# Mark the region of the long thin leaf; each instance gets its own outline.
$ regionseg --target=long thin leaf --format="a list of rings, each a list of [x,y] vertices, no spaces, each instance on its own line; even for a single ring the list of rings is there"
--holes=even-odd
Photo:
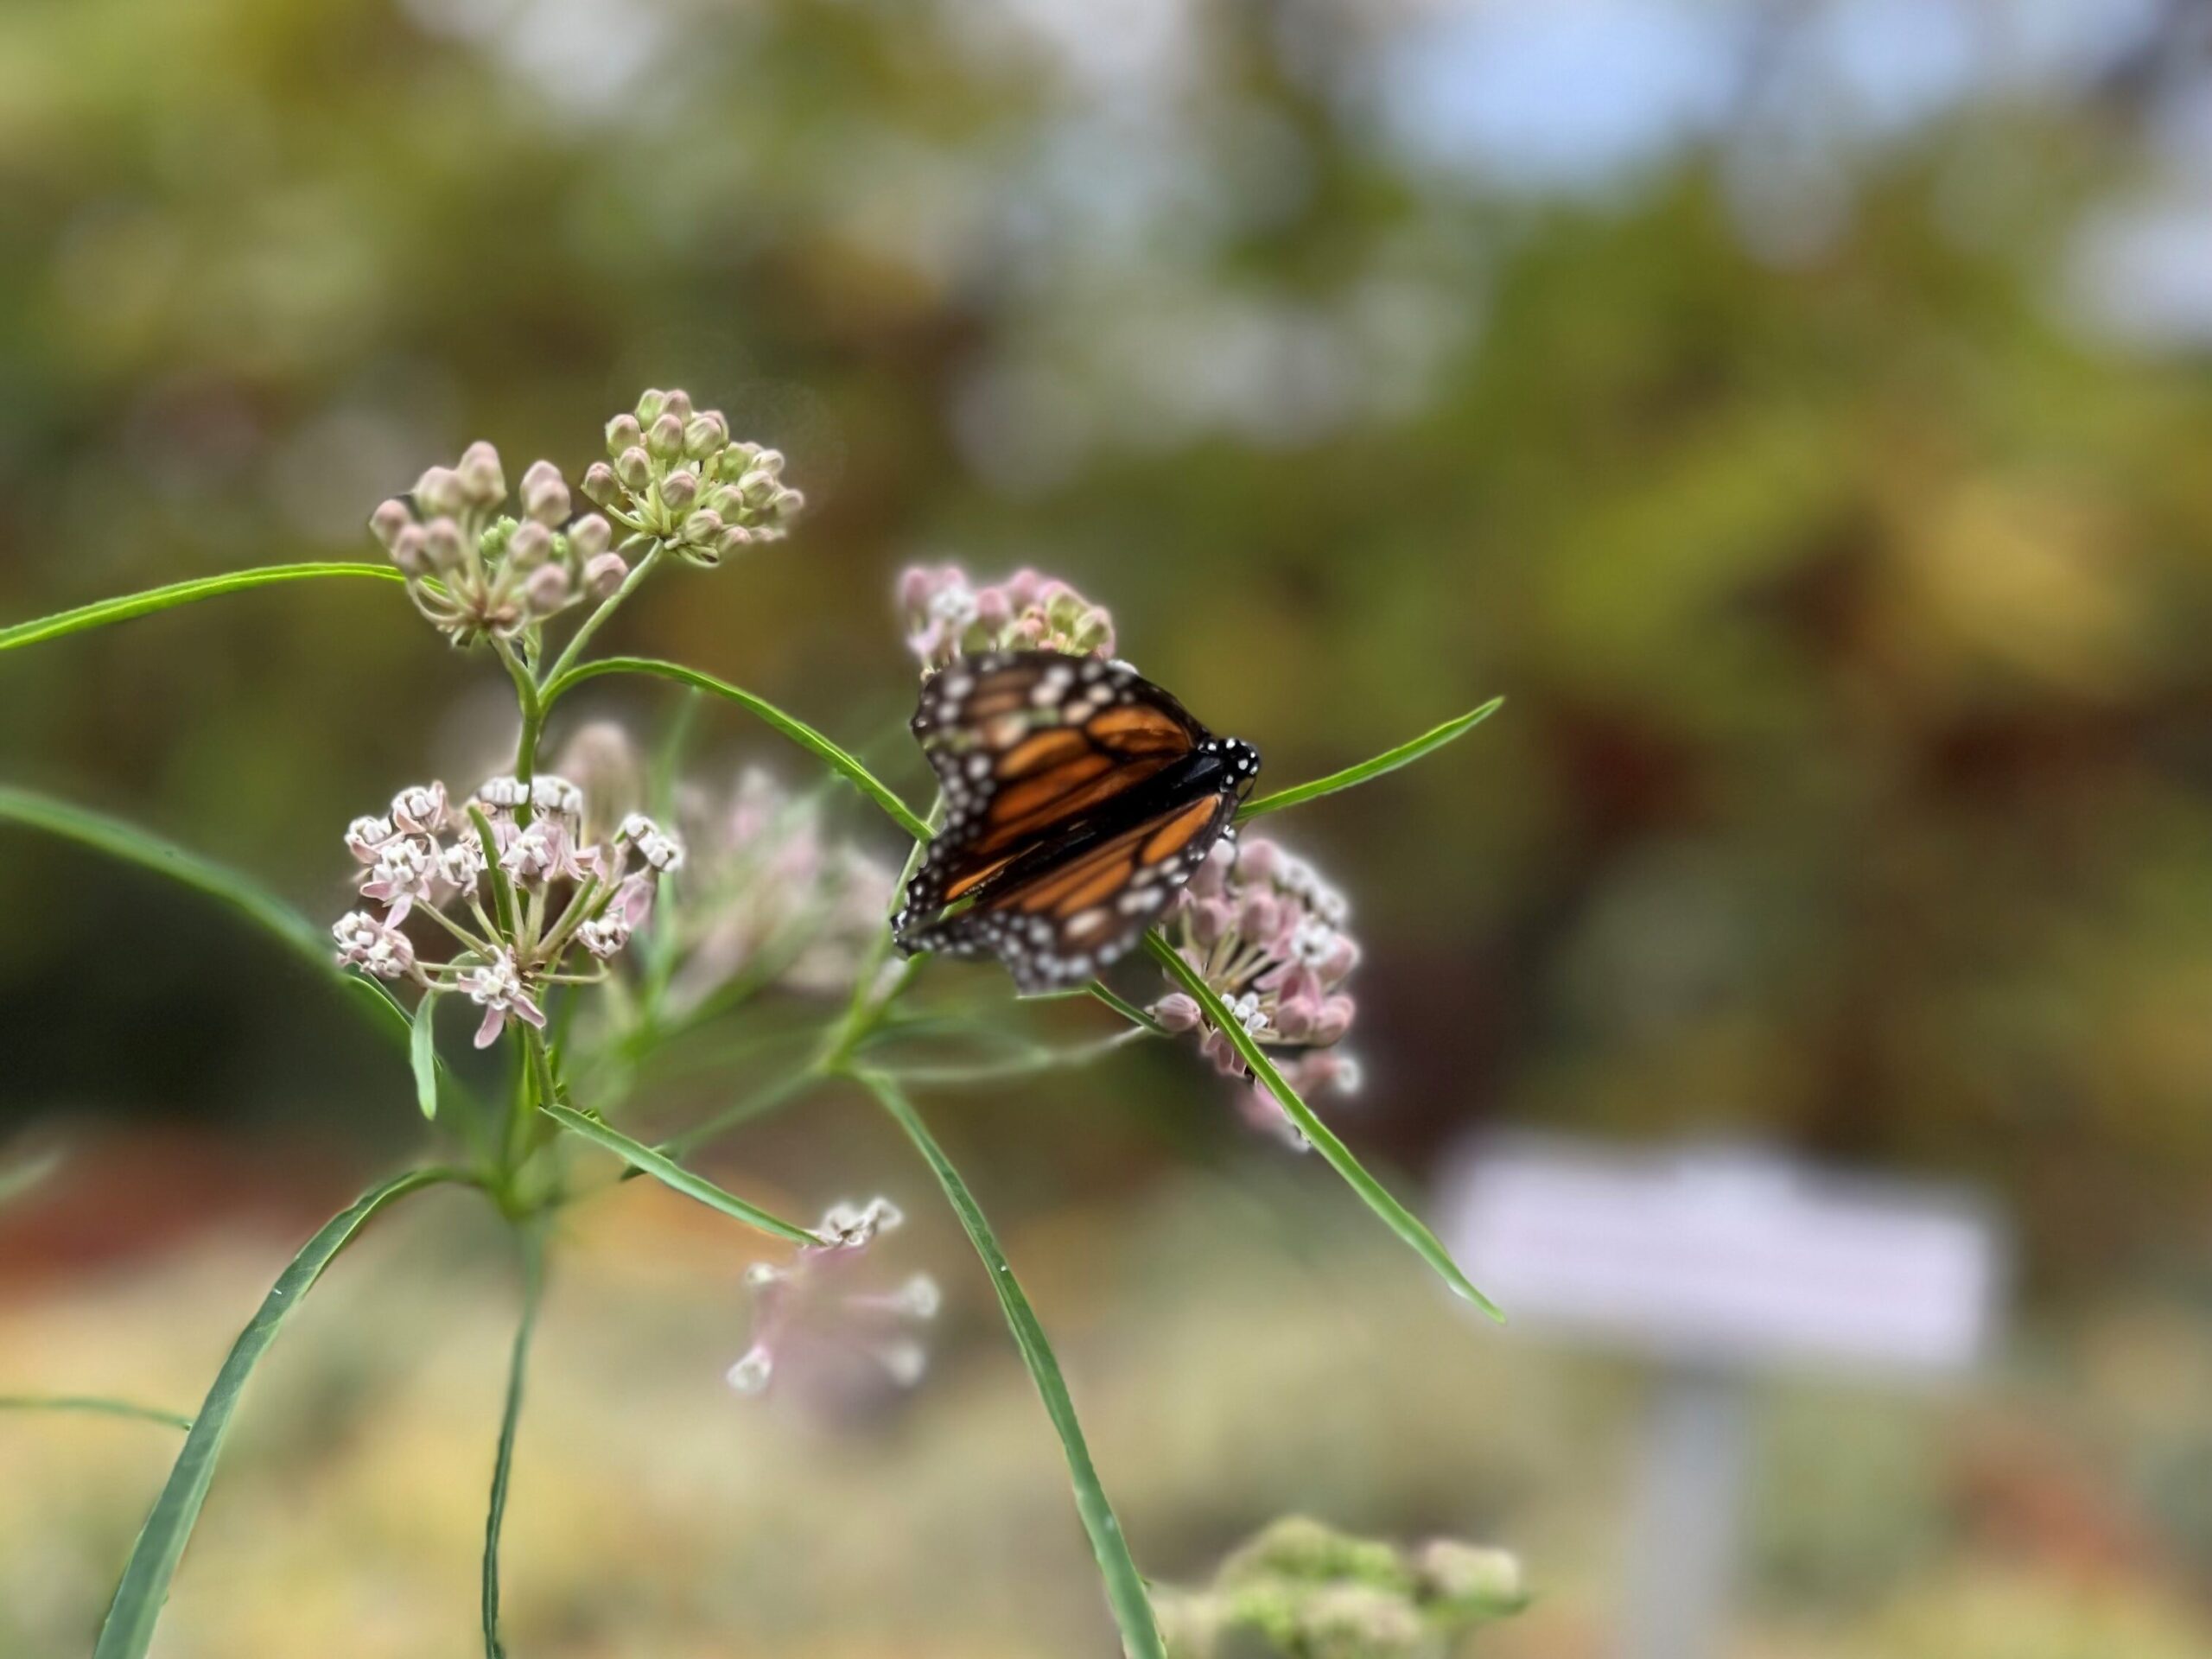
[[[238,1402],[254,1366],[329,1262],[377,1211],[412,1192],[436,1183],[461,1179],[451,1171],[427,1168],[410,1171],[372,1188],[318,1232],[288,1266],[236,1341],[203,1402],[166,1484],[137,1541],[98,1640],[94,1659],[143,1659],[188,1539],[200,1512]]]
[[[241,873],[186,850],[124,821],[42,795],[12,787],[0,786],[0,819],[46,831],[163,874],[217,899],[315,964],[320,974],[336,978],[328,936],[294,908]]]
[[[658,677],[696,688],[744,707],[783,735],[811,753],[844,778],[918,842],[929,839],[930,827],[856,758],[827,736],[757,696],[700,671],[663,660],[637,658],[613,658],[582,664],[558,677],[543,689],[543,702],[547,707],[574,685],[601,675],[625,673]]]
[[[1498,697],[1468,713],[1447,721],[1415,738],[1369,760],[1332,774],[1248,801],[1236,814],[1238,822],[1325,797],[1366,782],[1412,763],[1465,734],[1503,706],[1503,697]]]
[[[413,1018],[410,1037],[410,1064],[416,1086],[418,1104],[426,1119],[435,1119],[438,1102],[438,1063],[435,1040],[434,1018],[437,999],[436,991],[427,991],[420,1000]]]
[[[565,1130],[596,1144],[672,1189],[758,1230],[797,1243],[810,1244],[821,1242],[814,1234],[734,1196],[652,1148],[572,1108],[550,1103],[539,1108]]]
[[[1116,1516],[1099,1480],[1057,1359],[985,1216],[964,1182],[895,1082],[880,1071],[855,1073],[902,1128],[934,1173],[976,1250],[984,1263],[1010,1329],[1063,1446],[1071,1474],[1077,1507],[1099,1566],[1111,1610],[1130,1659],[1165,1659],[1165,1650],[1143,1584]]]
[[[0,651],[6,651],[234,592],[278,582],[334,576],[365,577],[396,582],[404,579],[391,565],[344,562],[315,562],[268,567],[191,580],[91,604],[0,629]]]
[[[0,1395],[0,1410],[42,1411],[99,1414],[155,1422],[187,1431],[192,1427],[193,1419],[165,1409],[107,1397],[77,1395]]]
[[[406,1011],[381,983],[337,969],[327,932],[284,901],[242,873],[189,851],[124,821],[33,791],[0,785],[0,823],[13,823],[47,832],[173,879],[219,901],[312,964],[316,977],[340,988],[346,1000],[380,1033],[404,1047],[410,1043],[413,1021]],[[466,1099],[468,1093],[441,1061],[439,1069],[447,1090]]]
[[[521,1316],[513,1344],[488,1507],[482,1571],[481,1610],[486,1659],[505,1659],[499,1636],[499,1554],[527,1364],[543,1289],[543,1242],[534,1231],[524,1233],[522,1249],[523,1294]]]
[[[1148,950],[1201,1006],[1209,1021],[1221,1032],[1324,1159],[1381,1219],[1440,1275],[1453,1291],[1501,1323],[1504,1315],[1469,1280],[1429,1229],[1400,1204],[1358,1162],[1347,1147],[1296,1093],[1271,1059],[1204,978],[1154,929],[1145,937]]]

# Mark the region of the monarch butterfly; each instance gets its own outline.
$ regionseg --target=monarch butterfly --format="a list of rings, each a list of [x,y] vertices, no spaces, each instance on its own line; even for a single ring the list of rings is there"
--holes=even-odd
[[[926,681],[911,726],[939,779],[947,814],[892,924],[902,953],[996,954],[1026,995],[1074,985],[1128,950],[1224,836],[1261,766],[1257,750],[1237,740],[1216,738],[1172,696],[1124,664],[1043,651],[1020,651],[957,660]]]

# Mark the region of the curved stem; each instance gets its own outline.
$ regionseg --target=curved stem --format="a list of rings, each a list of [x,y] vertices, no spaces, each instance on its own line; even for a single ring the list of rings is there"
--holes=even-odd
[[[579,627],[552,664],[545,677],[546,694],[543,700],[548,709],[559,694],[560,683],[566,671],[575,662],[588,641],[652,570],[662,556],[663,544],[656,541],[642,560],[630,571],[616,592],[601,603]]]

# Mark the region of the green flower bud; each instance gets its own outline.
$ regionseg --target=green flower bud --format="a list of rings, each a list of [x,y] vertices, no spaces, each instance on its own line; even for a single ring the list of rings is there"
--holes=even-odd
[[[709,510],[693,513],[684,520],[682,530],[683,537],[687,541],[704,544],[713,542],[723,529],[723,522],[718,515]]]
[[[614,461],[613,469],[619,481],[632,492],[641,493],[650,487],[652,480],[652,463],[646,449],[633,447],[625,450]]]
[[[691,398],[683,389],[671,389],[667,391],[663,407],[663,412],[675,416],[679,423],[689,423],[695,412]]]
[[[725,527],[715,538],[714,545],[717,557],[735,556],[755,540],[754,533],[743,524],[729,524]]]
[[[672,460],[681,453],[683,441],[683,422],[674,414],[664,412],[647,429],[646,445],[649,453],[654,459]]]
[[[663,411],[668,394],[658,389],[649,389],[641,394],[635,407],[635,419],[641,428],[651,425]]]
[[[717,453],[728,446],[728,434],[727,421],[719,411],[710,410],[692,418],[685,426],[683,442],[684,454],[694,458],[702,458]]]
[[[620,493],[620,485],[613,467],[604,461],[596,461],[588,466],[582,481],[582,490],[588,499],[602,506],[610,505],[618,499]]]
[[[696,474],[687,468],[678,468],[671,472],[662,481],[660,493],[663,501],[673,512],[683,512],[690,508],[699,494],[700,483]]]
[[[770,503],[770,508],[779,523],[789,524],[803,509],[806,501],[803,493],[798,490],[786,488],[779,491]]]
[[[640,445],[643,441],[643,429],[638,417],[626,412],[619,414],[608,422],[605,429],[607,452],[609,459],[619,455],[626,449]]]

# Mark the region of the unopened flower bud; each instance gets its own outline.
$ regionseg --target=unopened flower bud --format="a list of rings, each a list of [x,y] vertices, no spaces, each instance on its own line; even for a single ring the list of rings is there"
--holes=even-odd
[[[698,475],[689,468],[678,468],[671,472],[663,480],[661,486],[661,499],[672,512],[681,512],[687,511],[696,499],[700,488]]]
[[[426,533],[422,526],[410,522],[399,531],[391,544],[390,556],[393,563],[405,576],[415,577],[425,574],[430,567],[426,544]]]
[[[757,448],[748,457],[748,471],[756,472],[771,480],[779,477],[785,463],[785,458],[781,451],[769,448]]]
[[[780,523],[790,523],[803,509],[806,502],[803,493],[796,489],[784,489],[778,493],[771,500],[770,510]]]
[[[726,420],[719,411],[710,410],[696,416],[685,425],[683,439],[684,454],[695,457],[703,457],[715,454],[728,446],[728,432]]]
[[[459,566],[466,557],[466,543],[458,524],[450,517],[439,517],[424,527],[424,550],[431,567],[441,571],[448,571]]]
[[[529,569],[543,563],[553,550],[553,534],[544,524],[533,520],[523,523],[515,529],[506,544],[507,561],[518,569]]]
[[[646,447],[652,458],[664,460],[672,459],[681,453],[683,446],[683,422],[672,413],[664,413],[651,424],[646,432]]]
[[[392,550],[401,532],[414,524],[414,518],[405,502],[394,499],[383,502],[373,512],[369,522],[372,534],[389,550]]]
[[[726,526],[715,539],[714,547],[717,557],[729,557],[737,556],[754,539],[752,532],[742,524],[731,524]]]
[[[679,388],[672,388],[666,392],[663,408],[664,414],[673,416],[679,423],[687,423],[693,417],[695,411],[693,403],[688,392]]]
[[[470,445],[461,456],[457,470],[461,484],[473,505],[486,508],[495,506],[506,496],[506,487],[499,456],[495,448],[488,442],[480,441]]]
[[[1313,1041],[1323,1047],[1332,1045],[1340,1040],[1349,1029],[1353,1019],[1355,1009],[1353,1000],[1348,996],[1338,995],[1326,999],[1322,1004],[1313,1021],[1311,1035]]]
[[[668,395],[660,390],[649,388],[641,394],[635,407],[634,417],[642,428],[653,423],[662,412]]]
[[[722,531],[723,524],[718,515],[708,511],[691,513],[684,521],[682,529],[683,539],[695,543],[704,543],[711,542]]]
[[[594,502],[603,506],[611,505],[620,495],[620,484],[613,468],[605,461],[593,462],[586,470],[582,481],[582,493]]]
[[[1163,997],[1153,1006],[1151,1012],[1155,1019],[1171,1033],[1185,1033],[1196,1029],[1201,1022],[1202,1012],[1198,1002],[1186,994],[1177,992]]]
[[[570,548],[579,560],[589,561],[606,550],[611,543],[611,527],[606,518],[597,514],[587,514],[569,525],[566,533]]]
[[[626,412],[618,415],[608,422],[605,429],[607,452],[609,458],[619,455],[625,449],[640,445],[643,441],[643,429],[637,416]]]
[[[601,599],[610,598],[619,590],[628,575],[628,566],[620,554],[608,551],[594,556],[584,567],[583,575],[586,587],[594,597]]]
[[[568,518],[571,508],[570,493],[560,472],[548,461],[534,461],[523,478],[521,499],[527,517],[543,525],[557,525]]]
[[[624,450],[614,461],[613,470],[621,484],[632,492],[643,493],[650,485],[652,478],[651,459],[645,448],[633,446]]]
[[[467,505],[468,494],[459,474],[454,469],[433,466],[421,475],[413,492],[417,505],[422,511],[435,516],[449,516],[460,513]]]
[[[539,615],[548,615],[560,609],[568,601],[570,592],[570,580],[567,570],[558,563],[544,563],[531,572],[524,586],[524,596],[531,608]]]

